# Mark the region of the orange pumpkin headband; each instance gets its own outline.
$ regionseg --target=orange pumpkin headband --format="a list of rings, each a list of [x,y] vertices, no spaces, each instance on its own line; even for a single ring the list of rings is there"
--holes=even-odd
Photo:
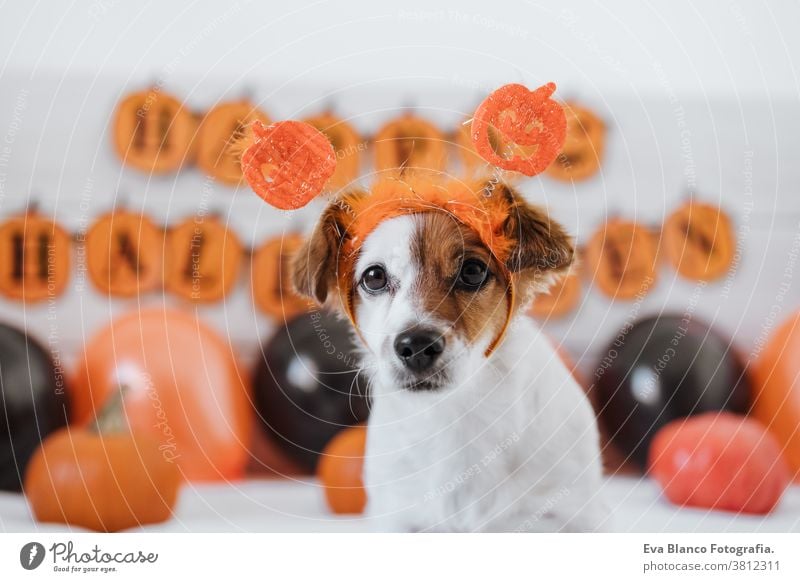
[[[501,196],[495,196],[484,187],[474,188],[464,183],[420,177],[400,179],[384,179],[374,186],[370,194],[358,193],[345,194],[339,202],[350,219],[346,227],[345,246],[340,257],[338,279],[345,310],[358,332],[352,303],[355,288],[353,270],[357,256],[366,238],[382,221],[399,216],[435,211],[443,211],[475,231],[500,265],[507,282],[507,313],[503,326],[486,351],[487,357],[501,341],[508,327],[514,304],[513,280],[506,264],[513,243],[504,236],[503,227],[509,216],[510,203]],[[549,83],[533,91],[516,84],[503,86],[489,95],[478,108],[472,121],[471,139],[478,153],[493,166],[531,176],[540,172],[555,160],[563,145],[566,134],[566,117],[560,105],[551,98],[556,85]],[[277,122],[267,127],[257,121],[252,128],[254,141],[242,154],[243,174],[253,190],[267,202],[281,209],[294,209],[304,205],[321,192],[337,165],[332,146],[324,136],[309,125],[294,121]],[[494,132],[496,144],[490,139],[490,129]]]
[[[355,264],[362,246],[369,235],[385,220],[401,216],[437,211],[445,213],[475,232],[499,264],[507,284],[506,296],[507,306],[506,316],[503,326],[485,352],[488,357],[505,334],[513,311],[514,297],[513,279],[506,266],[513,242],[505,234],[503,228],[509,215],[510,203],[504,197],[491,195],[484,184],[471,184],[453,180],[443,180],[420,174],[401,178],[385,178],[373,186],[370,193],[356,192],[344,194],[338,202],[349,220],[344,226],[347,235],[339,256],[338,283],[345,310],[353,325],[358,330],[353,307],[353,297],[355,292],[354,275]]]

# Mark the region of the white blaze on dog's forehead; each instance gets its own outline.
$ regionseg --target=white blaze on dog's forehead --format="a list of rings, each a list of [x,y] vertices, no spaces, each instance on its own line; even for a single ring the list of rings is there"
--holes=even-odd
[[[379,264],[384,266],[391,282],[392,292],[366,297],[357,305],[357,319],[364,338],[374,351],[384,348],[389,349],[394,336],[420,320],[415,310],[414,285],[418,275],[418,269],[413,260],[411,248],[416,225],[412,216],[402,216],[384,221],[368,236],[361,250],[354,275],[357,281],[363,272],[371,265]]]
[[[354,276],[358,280],[362,272],[369,266],[375,264],[382,264],[390,275],[399,276],[410,268],[412,262],[411,251],[411,242],[415,228],[415,224],[412,216],[401,216],[384,221],[367,237],[362,247]]]

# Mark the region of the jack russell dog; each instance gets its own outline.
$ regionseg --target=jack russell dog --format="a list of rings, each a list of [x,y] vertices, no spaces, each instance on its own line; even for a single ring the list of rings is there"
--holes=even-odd
[[[545,292],[556,279],[566,273],[574,261],[573,244],[563,228],[506,184],[488,182],[486,195],[503,198],[509,210],[500,230],[509,248],[502,265],[476,230],[449,213],[432,206],[430,210],[401,213],[379,221],[359,245],[350,272],[343,272],[338,259],[351,235],[341,199],[332,202],[291,265],[296,290],[322,304],[348,306],[363,346],[363,368],[368,376],[372,401],[363,478],[368,498],[367,515],[382,531],[596,531],[609,529],[609,511],[602,497],[602,467],[596,418],[586,397],[546,337],[523,311],[536,293]],[[512,283],[519,291],[510,299],[507,291]],[[491,345],[499,332],[504,336],[496,347]]]

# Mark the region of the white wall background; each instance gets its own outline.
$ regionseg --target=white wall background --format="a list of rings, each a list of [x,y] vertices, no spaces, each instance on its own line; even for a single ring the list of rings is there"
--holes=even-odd
[[[574,98],[595,109],[609,124],[606,160],[601,175],[573,187],[542,177],[524,183],[529,198],[543,203],[584,242],[609,215],[620,215],[656,226],[693,190],[698,198],[721,204],[734,219],[742,245],[742,260],[729,279],[703,288],[681,279],[665,264],[657,286],[641,305],[609,301],[586,282],[581,308],[566,319],[546,326],[588,370],[615,331],[629,318],[665,309],[681,313],[696,301],[696,313],[726,332],[746,354],[781,319],[800,304],[800,290],[793,278],[800,240],[800,87],[798,77],[800,5],[793,2],[544,2],[478,1],[330,2],[125,2],[113,0],[54,1],[6,4],[0,10],[0,150],[0,218],[19,212],[32,201],[75,231],[117,205],[145,211],[164,224],[176,223],[206,204],[219,211],[247,245],[256,245],[269,236],[311,224],[319,204],[289,218],[263,205],[251,193],[214,184],[193,169],[167,178],[151,178],[122,167],[111,151],[108,123],[116,102],[126,93],[155,83],[202,111],[222,100],[248,95],[275,118],[300,117],[330,106],[367,135],[403,107],[411,107],[444,129],[454,127],[492,87],[508,82],[558,82],[560,98]],[[180,302],[155,294],[129,301],[109,300],[76,277],[56,306],[26,306],[0,298],[0,319],[24,326],[43,340],[51,336],[68,362],[94,330],[115,313],[148,303]],[[246,357],[253,356],[258,338],[268,334],[272,324],[252,306],[244,276],[226,302],[198,309]]]

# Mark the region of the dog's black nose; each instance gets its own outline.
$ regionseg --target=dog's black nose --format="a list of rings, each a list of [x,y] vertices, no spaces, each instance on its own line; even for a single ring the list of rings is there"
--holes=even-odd
[[[394,348],[397,355],[406,367],[415,372],[421,372],[431,367],[444,350],[445,340],[442,335],[432,330],[422,329],[414,329],[401,334],[395,339]]]

